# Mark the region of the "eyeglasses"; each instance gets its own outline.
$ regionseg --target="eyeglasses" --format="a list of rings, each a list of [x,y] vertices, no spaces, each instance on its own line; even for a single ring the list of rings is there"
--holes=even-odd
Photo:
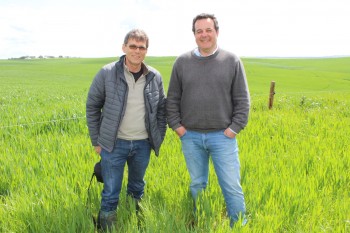
[[[137,50],[138,49],[142,52],[146,51],[148,49],[146,47],[142,46],[137,46],[133,44],[129,45],[128,44],[129,49],[133,50]]]

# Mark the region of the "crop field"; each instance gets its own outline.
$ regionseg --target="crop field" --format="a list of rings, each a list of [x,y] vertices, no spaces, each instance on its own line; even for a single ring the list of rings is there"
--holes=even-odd
[[[141,203],[142,219],[136,216],[134,206],[125,194],[126,185],[124,181],[118,209],[118,232],[199,232],[204,233],[213,232],[350,232],[350,58],[294,59],[283,59],[243,58],[248,80],[252,103],[248,126],[237,136],[240,152],[242,186],[245,194],[248,222],[244,227],[237,225],[230,230],[224,202],[213,167],[210,167],[209,186],[203,195],[195,221],[192,212],[192,201],[189,191],[189,179],[179,140],[172,130],[168,129],[159,158],[152,153],[151,160],[145,179],[147,183],[144,198]],[[95,232],[92,216],[96,216],[99,208],[102,184],[93,179],[89,193],[89,185],[94,165],[100,159],[90,144],[85,115],[85,104],[88,90],[94,76],[103,65],[116,60],[116,58],[72,58],[68,59],[0,60],[0,232],[31,232],[35,233],[54,232]],[[171,69],[175,57],[148,57],[145,62],[161,71],[166,91],[168,86]],[[273,109],[267,108],[271,80],[276,82]]]

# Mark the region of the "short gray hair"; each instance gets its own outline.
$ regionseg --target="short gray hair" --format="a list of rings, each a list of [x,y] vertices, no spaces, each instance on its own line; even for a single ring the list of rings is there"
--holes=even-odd
[[[127,44],[129,39],[136,39],[134,40],[139,41],[146,42],[146,46],[148,49],[149,43],[149,39],[147,35],[143,30],[139,29],[134,29],[127,33],[124,39],[124,45],[126,45]]]

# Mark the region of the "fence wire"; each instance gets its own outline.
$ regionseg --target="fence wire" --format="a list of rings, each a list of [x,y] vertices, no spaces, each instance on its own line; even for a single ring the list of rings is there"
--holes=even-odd
[[[61,119],[46,121],[36,122],[20,124],[4,126],[0,126],[0,129],[8,128],[19,127],[30,126],[42,124],[52,123],[64,121],[68,121],[80,119],[86,118],[86,116],[83,116],[79,117],[75,117],[71,118]]]
[[[76,117],[61,119],[46,121],[37,122],[27,123],[12,125],[4,126],[0,126],[0,129],[10,128],[27,126],[31,126],[40,124],[55,123],[55,122],[68,121],[80,119],[84,119],[87,117],[85,116],[79,116],[81,117]],[[291,95],[289,94],[298,95],[310,94],[319,93],[350,93],[349,91],[315,91],[313,92],[285,92],[281,93],[277,92],[274,94],[283,95]],[[268,100],[268,94],[264,94],[260,93],[262,94],[251,94],[251,98],[254,97],[260,97],[265,96]]]

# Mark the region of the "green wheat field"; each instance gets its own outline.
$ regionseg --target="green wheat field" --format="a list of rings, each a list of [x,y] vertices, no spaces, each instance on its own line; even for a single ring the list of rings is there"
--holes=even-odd
[[[230,229],[224,203],[214,170],[211,165],[209,186],[204,194],[195,221],[192,212],[192,201],[189,192],[189,179],[179,140],[172,130],[168,129],[159,158],[153,155],[145,178],[147,183],[144,198],[141,205],[143,215],[137,218],[134,206],[126,196],[126,185],[124,181],[118,212],[118,232],[204,232],[274,232],[350,232],[350,58],[284,59],[242,58],[247,74],[252,103],[248,126],[238,135],[240,151],[242,185],[245,194],[249,223],[243,227],[237,224],[234,228]],[[100,160],[90,144],[85,115],[85,104],[88,90],[94,76],[103,65],[117,58],[101,58],[95,59],[71,58],[66,59],[0,60],[0,232],[28,232],[39,233],[46,232],[83,233],[96,232],[91,216],[96,216],[99,208],[102,184],[93,179],[89,193],[89,184],[95,163]],[[145,62],[161,71],[166,91],[175,57],[148,57]],[[269,110],[268,105],[271,80],[276,82],[273,108]]]

